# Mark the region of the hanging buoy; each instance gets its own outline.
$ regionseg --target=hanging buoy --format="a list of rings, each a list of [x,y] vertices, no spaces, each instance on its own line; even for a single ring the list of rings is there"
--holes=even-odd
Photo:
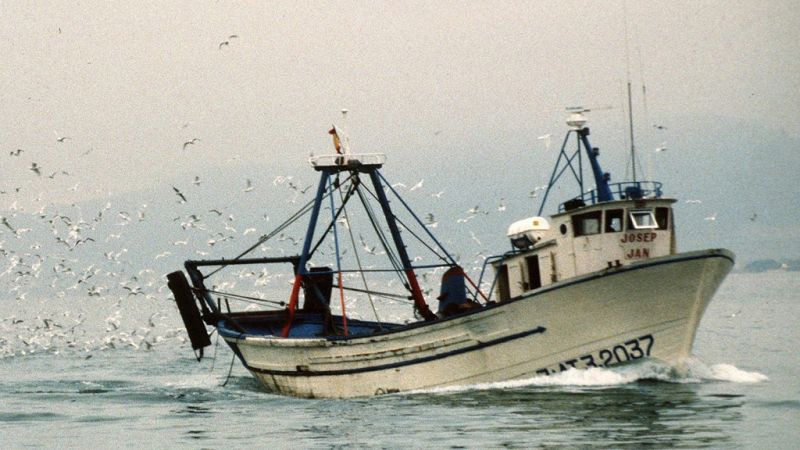
[[[193,350],[198,351],[198,361],[203,357],[203,348],[211,344],[206,328],[186,277],[182,271],[176,271],[167,275],[168,282],[168,286],[173,293],[175,299],[190,340]]]

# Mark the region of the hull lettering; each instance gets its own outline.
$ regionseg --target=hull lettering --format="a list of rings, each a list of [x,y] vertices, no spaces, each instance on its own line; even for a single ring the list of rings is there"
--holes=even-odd
[[[612,366],[617,364],[635,360],[650,356],[654,341],[653,335],[648,334],[613,346],[593,353],[581,356],[577,358],[564,361],[551,368],[543,368],[536,371],[537,375],[549,375],[565,371],[572,368],[605,367]]]

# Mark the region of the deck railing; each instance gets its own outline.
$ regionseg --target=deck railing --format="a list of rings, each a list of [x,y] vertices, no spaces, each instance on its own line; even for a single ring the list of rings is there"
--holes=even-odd
[[[654,181],[638,181],[634,182],[622,182],[608,184],[616,200],[648,198],[660,198],[662,195],[662,183]],[[559,205],[559,212],[563,212],[580,206],[598,204],[598,194],[597,189],[593,189],[564,202]]]

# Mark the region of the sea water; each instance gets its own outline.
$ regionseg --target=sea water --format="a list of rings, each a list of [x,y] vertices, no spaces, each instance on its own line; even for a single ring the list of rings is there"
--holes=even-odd
[[[0,447],[7,448],[444,448],[627,447],[800,448],[800,384],[798,369],[800,277],[797,273],[773,272],[760,274],[732,273],[717,293],[705,315],[696,338],[693,357],[678,368],[647,361],[618,368],[563,372],[554,376],[350,400],[307,400],[266,394],[224,346],[207,349],[205,360],[195,361],[174,305],[137,296],[117,299],[62,299],[7,301],[0,306]]]

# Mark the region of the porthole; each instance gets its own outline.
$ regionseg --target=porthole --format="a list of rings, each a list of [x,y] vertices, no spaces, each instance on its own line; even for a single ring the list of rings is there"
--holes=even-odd
[[[562,235],[566,235],[567,233],[567,228],[566,224],[561,224],[559,229]]]

